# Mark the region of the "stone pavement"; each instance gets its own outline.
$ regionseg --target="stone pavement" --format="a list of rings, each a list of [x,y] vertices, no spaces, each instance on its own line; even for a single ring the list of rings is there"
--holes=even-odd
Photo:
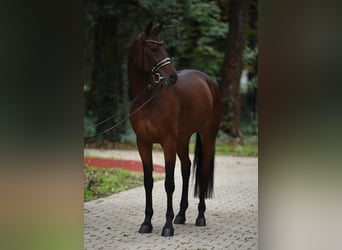
[[[190,182],[189,207],[186,214],[187,220],[185,225],[174,225],[175,232],[173,237],[162,237],[161,233],[165,222],[166,204],[166,195],[163,181],[154,182],[153,195],[153,201],[154,215],[152,219],[153,230],[151,234],[139,234],[138,230],[144,218],[145,198],[144,188],[140,187],[112,195],[108,197],[84,203],[84,249],[178,249],[232,249],[254,249],[258,249],[258,162],[257,158],[243,157],[216,156],[215,162],[214,195],[213,199],[206,200],[206,213],[207,227],[195,227],[197,212],[198,199],[193,198],[193,187],[194,183]],[[139,160],[138,151],[84,150],[85,155],[102,156],[125,159]],[[175,174],[174,210],[175,214],[178,212],[182,185],[179,160],[177,159]],[[153,152],[154,163],[163,165],[163,154]]]

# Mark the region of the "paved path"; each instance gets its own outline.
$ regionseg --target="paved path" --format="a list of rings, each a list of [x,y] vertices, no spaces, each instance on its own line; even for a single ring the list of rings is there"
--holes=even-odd
[[[187,220],[185,225],[174,225],[175,233],[174,237],[162,237],[161,233],[165,222],[166,202],[166,194],[164,190],[164,181],[154,182],[153,195],[153,201],[154,215],[152,220],[153,230],[151,234],[139,234],[138,229],[143,220],[145,201],[143,187],[136,188],[93,201],[86,202],[84,206],[84,248],[89,250],[98,249],[209,249],[258,249],[257,243],[258,233],[258,180],[257,176],[258,170],[258,163],[257,158],[216,156],[214,192],[214,198],[206,201],[206,211],[207,227],[195,227],[197,212],[198,199],[193,198],[193,186],[190,181],[189,207],[187,211]],[[140,158],[137,151],[113,151],[85,150],[85,155],[109,157],[134,160]],[[174,209],[176,215],[178,211],[182,185],[179,162],[177,158],[175,177]],[[154,153],[154,163],[163,165],[163,153]]]

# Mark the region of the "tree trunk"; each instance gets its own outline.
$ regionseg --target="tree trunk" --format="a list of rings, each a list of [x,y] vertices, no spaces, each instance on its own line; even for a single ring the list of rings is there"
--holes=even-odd
[[[243,64],[243,54],[245,43],[244,33],[247,22],[249,0],[232,0],[231,5],[229,19],[229,32],[226,43],[224,64],[222,74],[222,80],[220,86],[223,104],[223,113],[221,125],[221,129],[226,133],[234,137],[240,137],[241,133],[239,125],[240,121],[241,106],[240,101],[240,81]]]
[[[109,118],[113,113],[117,113],[121,87],[120,84],[120,60],[116,42],[117,28],[117,20],[113,17],[99,17],[95,28],[94,41],[94,65],[92,75],[92,88],[94,101],[95,103],[93,111],[97,117],[97,123]],[[101,136],[101,133],[115,124],[117,117],[101,124],[96,127],[96,134],[105,139],[114,141],[119,139],[118,128],[109,131]]]

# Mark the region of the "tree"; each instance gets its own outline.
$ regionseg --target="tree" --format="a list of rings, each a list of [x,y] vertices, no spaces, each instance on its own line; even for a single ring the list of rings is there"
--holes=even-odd
[[[219,79],[223,60],[223,54],[221,49],[224,43],[228,30],[228,24],[220,19],[221,10],[215,1],[206,1],[195,0],[191,1],[180,1],[177,13],[178,18],[174,18],[172,27],[167,32],[171,34],[168,45],[173,49],[172,57],[177,69],[194,68],[205,72],[214,78]]]
[[[225,49],[225,55],[220,88],[223,104],[223,118],[221,124],[221,129],[226,133],[238,138],[242,135],[239,126],[241,113],[240,92],[240,81],[243,64],[243,54],[245,46],[245,36],[244,32],[246,27],[249,7],[249,0],[232,0],[230,4],[229,25],[229,32],[227,38]]]
[[[117,128],[113,129],[102,135],[100,134],[109,128],[128,114],[127,105],[127,83],[125,67],[125,63],[127,56],[128,46],[132,39],[130,35],[136,14],[135,9],[138,3],[134,0],[128,1],[88,0],[85,3],[86,31],[86,55],[87,53],[86,72],[85,109],[85,116],[94,118],[93,124],[98,124],[96,127],[96,134],[108,140],[116,141],[120,139],[120,135],[126,130],[124,125]],[[117,113],[118,115],[107,121],[101,122],[112,116]]]

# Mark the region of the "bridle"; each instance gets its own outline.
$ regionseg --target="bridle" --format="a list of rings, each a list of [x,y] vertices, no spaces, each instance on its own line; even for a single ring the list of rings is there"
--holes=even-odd
[[[155,65],[152,69],[152,78],[155,83],[159,83],[162,80],[166,78],[157,71],[161,68],[169,64],[171,64],[171,62],[170,58],[165,58]],[[166,79],[165,81],[165,85],[168,85],[168,83]]]
[[[171,61],[169,57],[163,59],[154,66],[152,67],[151,74],[151,78],[153,83],[157,84],[161,81],[165,79],[165,84],[166,86],[170,84],[168,82],[165,78],[159,71],[161,68],[169,64],[171,64]],[[144,66],[144,55],[146,51],[144,45],[147,43],[153,43],[159,45],[163,45],[164,43],[164,41],[148,40],[150,39],[143,40],[142,36],[141,39],[141,44],[143,47],[143,58],[142,56],[143,64]],[[151,61],[149,53],[147,53],[150,66],[151,66]]]

